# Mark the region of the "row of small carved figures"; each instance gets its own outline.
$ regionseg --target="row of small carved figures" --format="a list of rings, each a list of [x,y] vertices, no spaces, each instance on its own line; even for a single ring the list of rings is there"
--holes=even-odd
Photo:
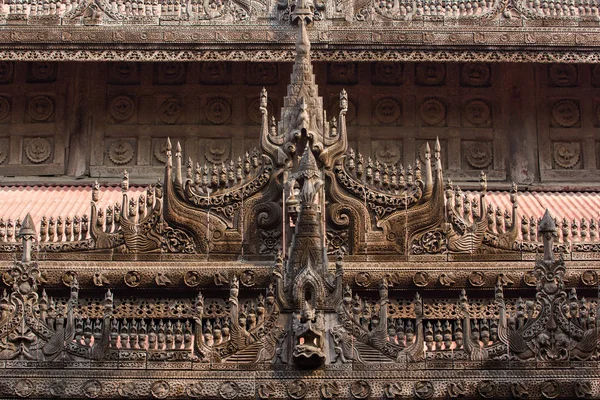
[[[469,0],[458,2],[454,1],[438,0],[419,1],[409,0],[400,0],[398,3],[398,13],[405,16],[412,14],[429,16],[434,15],[442,15],[455,16],[481,14],[481,13],[491,9],[497,4],[497,1],[489,0]],[[375,6],[385,13],[389,12],[394,9],[394,0],[381,0],[375,2]]]
[[[263,164],[262,159],[257,149],[255,149],[250,153],[247,151],[242,159],[241,155],[235,163],[232,159],[229,163],[213,164],[212,167],[205,164],[202,166],[198,163],[194,166],[193,161],[189,157],[186,167],[186,185],[190,184],[198,194],[204,194],[214,193],[220,190],[232,188],[244,183],[248,181],[252,176]]]
[[[376,12],[397,19],[401,17],[414,19],[420,16],[473,17],[485,15],[496,10],[502,10],[502,2],[489,0],[446,1],[440,0],[400,0],[396,6],[394,0],[381,0],[374,3]],[[563,0],[528,0],[515,2],[518,6],[513,8],[526,13],[536,14],[540,17],[573,17],[598,16],[598,5],[592,0],[579,0],[575,1]],[[358,19],[362,20],[359,15]]]
[[[45,242],[67,242],[83,240],[87,239],[89,230],[89,219],[87,215],[80,216],[76,216],[71,217],[65,217],[59,216],[55,219],[54,217],[46,218],[44,215],[40,223],[40,241]],[[4,242],[15,243],[19,241],[18,237],[18,233],[21,227],[21,219],[19,218],[13,222],[10,218],[5,221],[4,218],[0,218],[0,242]]]
[[[188,8],[188,3],[177,0],[140,0],[136,1],[126,0],[113,1],[107,3],[111,5],[109,12],[126,17],[158,17],[168,15],[178,15],[189,12],[204,14],[203,6],[196,0],[192,0]],[[27,14],[31,16],[37,16],[52,15],[64,17],[69,17],[70,13],[74,13],[81,2],[74,0],[36,0],[26,1],[11,0],[8,4],[8,14]]]
[[[361,153],[356,154],[354,150],[350,149],[346,158],[346,169],[353,177],[371,187],[384,192],[395,193],[404,189],[414,186],[416,182],[422,180],[421,162],[417,159],[414,166],[409,165],[405,168],[402,164],[398,165],[394,164],[383,163],[378,160],[373,161],[370,157],[366,161]]]

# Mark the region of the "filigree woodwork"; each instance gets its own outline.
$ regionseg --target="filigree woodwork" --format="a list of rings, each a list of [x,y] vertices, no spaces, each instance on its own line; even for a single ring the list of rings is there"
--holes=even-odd
[[[537,216],[519,215],[516,184],[511,188],[509,211],[486,204],[487,175],[481,171],[481,192],[468,196],[450,182],[444,184],[441,141],[423,145],[422,158],[413,164],[399,165],[400,156],[376,152],[374,160],[348,148],[348,91],[340,91],[339,113],[327,119],[311,64],[312,21],[328,18],[328,6],[300,0],[279,5],[279,17],[290,20],[297,31],[294,66],[280,121],[274,120],[265,89],[259,92],[260,148],[234,160],[220,159],[218,147],[211,166],[183,160],[182,144],[164,144],[165,179],[133,197],[127,171],[121,183],[122,201],[100,207],[100,185],[92,186],[90,216],[43,216],[38,231],[29,213],[23,221],[0,220],[0,248],[7,268],[1,278],[7,289],[0,298],[0,364],[4,370],[1,397],[113,398],[117,397],[192,398],[399,398],[436,399],[466,397],[501,398],[586,398],[599,395],[598,380],[598,273],[593,262],[576,263],[577,257],[598,260],[598,219],[555,220],[547,213],[538,221]],[[252,20],[267,8],[261,3],[232,2],[162,6],[159,14],[122,16],[124,11],[105,2],[71,4],[66,16],[86,24],[151,21]],[[447,4],[446,8],[420,3],[409,10],[402,2],[356,4],[351,18],[414,22],[427,19],[491,20],[513,18],[529,6],[531,19],[547,19],[535,5],[506,2]],[[420,84],[435,86],[445,79],[445,71],[420,63]],[[180,82],[183,68],[167,64],[156,68],[156,82]],[[132,154],[122,138],[111,144],[113,163],[122,166]],[[485,65],[464,73],[469,86],[487,85]],[[230,110],[219,100],[213,117],[228,118]],[[24,14],[23,3],[7,4],[12,16]],[[113,117],[130,112],[125,100],[115,108]],[[552,73],[558,86],[564,83],[562,68]],[[471,166],[481,169],[488,166],[475,154]],[[43,65],[33,78],[47,80]],[[568,14],[574,12],[557,1],[553,5]],[[155,156],[160,161],[164,147],[155,147]],[[334,11],[340,14],[347,5],[340,2]],[[497,263],[481,267],[486,259]]]

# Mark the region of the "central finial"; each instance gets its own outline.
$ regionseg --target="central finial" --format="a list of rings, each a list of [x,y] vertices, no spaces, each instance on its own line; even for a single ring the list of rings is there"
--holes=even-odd
[[[313,21],[314,9],[314,4],[309,0],[297,0],[291,7],[291,22],[303,26],[304,24],[311,25]]]

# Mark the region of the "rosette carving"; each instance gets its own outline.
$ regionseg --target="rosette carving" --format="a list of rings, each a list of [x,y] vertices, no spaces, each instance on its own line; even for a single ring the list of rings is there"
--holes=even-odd
[[[51,144],[49,140],[45,138],[36,138],[25,141],[25,154],[29,160],[33,163],[37,164],[42,163],[49,159],[52,152],[52,148]]]

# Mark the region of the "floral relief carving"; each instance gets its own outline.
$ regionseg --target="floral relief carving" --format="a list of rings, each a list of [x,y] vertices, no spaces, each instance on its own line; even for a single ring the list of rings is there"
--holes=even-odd
[[[272,85],[278,83],[278,68],[277,64],[273,63],[266,63],[262,62],[260,63],[250,63],[246,64],[246,83],[250,85]]]
[[[29,117],[33,120],[37,122],[43,122],[48,120],[53,114],[54,109],[54,105],[53,101],[50,97],[41,95],[40,96],[36,96],[29,99],[27,108]]]
[[[166,142],[163,140],[158,140],[156,141],[155,141],[153,153],[155,158],[161,163],[164,164],[166,161]]]
[[[129,119],[133,116],[135,109],[135,105],[133,101],[130,97],[126,96],[117,96],[110,102],[109,107],[109,113],[114,120],[119,122],[123,122]]]
[[[490,142],[467,142],[464,147],[465,155],[467,161],[472,168],[479,169],[483,169],[488,167],[492,163],[493,155]]]
[[[577,82],[577,66],[574,64],[551,64],[548,68],[548,74],[551,85],[561,87],[565,87],[576,86]]]
[[[169,62],[165,63],[158,63],[155,65],[156,71],[156,84],[164,84],[168,85],[173,84],[181,84],[185,82],[186,70],[185,63]]]
[[[228,121],[231,114],[231,107],[228,101],[224,99],[220,98],[216,98],[208,101],[206,108],[206,117],[208,121],[214,124],[222,124]]]
[[[396,123],[400,118],[402,113],[400,104],[395,99],[391,98],[385,98],[378,101],[375,108],[375,118],[382,124],[390,125]]]
[[[139,64],[131,62],[117,62],[115,63],[110,63],[108,69],[109,67],[109,82],[114,83],[131,84],[136,83],[139,79]]]
[[[358,66],[356,63],[348,62],[342,63],[332,63],[328,64],[328,83],[333,84],[356,84],[358,81]]]
[[[417,64],[416,69],[416,80],[419,85],[434,86],[442,85],[445,81],[446,73],[445,65],[442,63],[432,63],[428,62],[426,63],[421,63]]]
[[[8,157],[9,151],[9,142],[6,140],[0,140],[0,164],[4,163]]]
[[[492,113],[490,107],[486,101],[480,99],[476,99],[470,101],[464,106],[463,115],[465,119],[468,123],[477,127],[486,126],[491,125],[491,121]]]
[[[116,165],[123,165],[127,164],[132,161],[134,154],[134,150],[133,146],[129,141],[122,139],[118,139],[111,142],[108,149],[108,156],[111,162]]]
[[[200,69],[200,82],[206,84],[225,84],[230,81],[227,64],[223,62],[208,62],[206,63],[202,63]]]
[[[53,62],[48,62],[41,61],[30,64],[30,81],[37,82],[46,82],[52,80],[54,77],[57,64]]]
[[[555,164],[561,168],[568,169],[575,167],[579,163],[581,155],[581,148],[580,143],[576,142],[555,142],[553,145],[553,157]]]
[[[7,83],[12,82],[13,78],[14,70],[14,63],[9,61],[1,61],[0,64],[0,83]]]
[[[207,162],[214,164],[222,164],[230,158],[231,146],[231,141],[228,139],[207,139],[205,143],[205,150],[204,155]]]
[[[567,128],[573,127],[579,123],[580,116],[580,112],[578,103],[574,100],[565,99],[556,102],[553,106],[551,112],[552,121],[560,127]]]
[[[423,100],[419,108],[419,114],[423,122],[427,125],[432,125],[432,126],[441,124],[445,120],[446,114],[446,108],[444,104],[439,100],[434,98],[430,98]]]
[[[372,83],[378,85],[397,85],[402,83],[402,77],[403,69],[402,64],[395,62],[377,62],[373,64],[373,74]]]
[[[5,119],[10,115],[11,109],[11,104],[8,98],[4,97],[0,97],[0,120],[4,120]]]
[[[488,86],[490,83],[491,74],[490,65],[485,63],[468,63],[463,66],[461,72],[461,82],[464,86],[479,87]]]
[[[52,152],[52,147],[51,142],[47,139],[42,137],[26,140],[25,145],[25,154],[29,161],[33,163],[38,164],[42,163],[49,159]]]
[[[391,140],[376,140],[372,141],[373,154],[375,159],[379,160],[384,163],[390,165],[398,164],[401,160],[402,156],[401,151],[401,147],[399,142]]]
[[[166,100],[160,105],[159,110],[159,117],[161,121],[167,124],[175,124],[181,115],[183,110],[183,106],[180,100],[172,97]]]

